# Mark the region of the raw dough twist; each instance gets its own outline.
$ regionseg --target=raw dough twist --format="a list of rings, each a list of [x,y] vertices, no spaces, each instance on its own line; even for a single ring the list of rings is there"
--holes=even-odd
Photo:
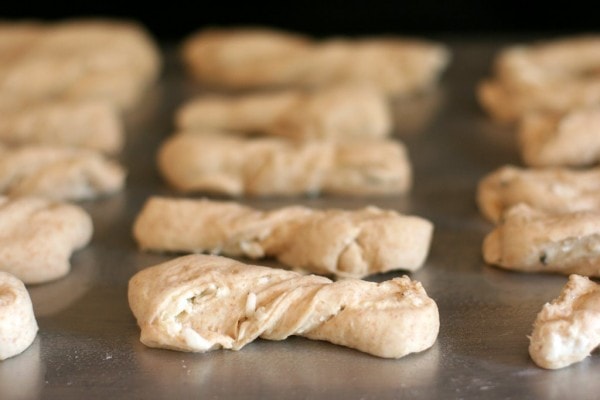
[[[123,147],[123,130],[122,123],[116,109],[108,103],[95,101],[50,101],[24,106],[0,105],[0,139],[3,143],[15,145],[34,144],[61,145],[94,149],[107,153],[117,153]]]
[[[539,272],[569,274],[574,273],[589,276],[600,277],[600,212],[583,211],[564,214],[547,214],[541,211],[532,209],[523,203],[510,209],[505,213],[501,222],[485,239],[483,245],[483,255],[486,262],[508,269],[529,272]]]
[[[528,115],[523,118],[519,132],[519,147],[523,160],[526,165],[537,167],[556,166],[570,166],[577,167],[597,164],[600,159],[600,106],[595,106],[577,109],[563,114],[553,114],[549,113]]]
[[[25,197],[10,199],[0,196],[0,270],[6,271],[16,276],[26,284],[35,284],[57,279],[67,274],[70,269],[69,259],[73,251],[83,247],[90,241],[93,229],[91,217],[80,207],[65,203],[59,203],[41,198]]]
[[[320,87],[344,83],[368,83],[389,94],[404,95],[425,90],[433,86],[449,61],[449,50],[442,45],[422,40],[415,40],[392,37],[353,40],[340,38],[317,42],[304,36],[262,28],[242,28],[238,29],[208,29],[191,36],[184,44],[183,55],[185,63],[195,78],[204,83],[234,88],[251,88],[286,85]]]
[[[169,138],[159,150],[158,162],[161,173],[172,186],[184,192],[206,191],[237,196],[242,195],[256,196],[314,194],[321,192],[352,195],[377,195],[406,193],[411,186],[411,168],[404,146],[396,140],[384,140],[310,141],[295,142],[277,138],[265,138],[249,139],[213,134],[182,133]]]
[[[222,253],[229,256],[246,256],[254,259],[274,256],[285,265],[315,273],[358,278],[372,274],[396,269],[415,270],[421,267],[428,253],[433,227],[429,221],[418,217],[400,215],[394,211],[386,211],[371,207],[354,211],[332,210],[320,211],[298,206],[287,207],[263,212],[232,202],[221,202],[206,200],[181,200],[153,197],[146,202],[134,225],[134,235],[141,248],[162,251],[176,251]]]
[[[520,203],[524,203],[533,208],[550,213],[568,213],[576,211],[591,210],[600,211],[600,168],[581,170],[573,170],[562,168],[526,169],[508,165],[500,168],[484,177],[478,185],[477,200],[480,209],[483,215],[494,222],[498,222],[506,210]]]
[[[550,303],[546,303],[535,320],[533,332],[530,338],[529,354],[538,366],[549,369],[555,369],[562,368],[583,360],[600,344],[600,286],[586,277],[572,274],[558,297]]]
[[[379,284],[352,279],[333,282],[326,278],[313,275],[305,276],[290,271],[243,264],[223,257],[199,255],[189,255],[138,272],[129,282],[129,304],[141,330],[141,341],[148,346],[195,352],[204,352],[220,348],[238,350],[259,337],[270,340],[282,340],[293,334],[354,348],[380,357],[397,358],[430,348],[436,340],[439,328],[439,316],[436,304],[425,292],[421,284],[406,277],[396,278]]]
[[[158,50],[146,32],[138,25],[128,21],[81,19],[52,24],[8,22],[0,24],[0,90],[0,96],[10,98],[18,103],[54,99],[88,100],[95,99],[107,101],[119,108],[126,108],[135,104],[145,88],[158,77],[160,63]]]
[[[89,199],[114,194],[123,188],[125,177],[125,172],[121,166],[115,162],[107,159],[101,154],[92,150],[61,147],[43,146],[27,146],[11,149],[0,145],[0,193],[12,196],[35,195],[60,200],[76,200]]]
[[[479,88],[479,99],[486,110],[495,118],[502,121],[514,121],[531,112],[564,112],[584,106],[600,103],[600,76],[598,72],[600,65],[600,36],[587,35],[570,37],[558,40],[510,47],[502,51],[498,56],[495,63],[496,78],[482,82]]]
[[[289,90],[276,92],[252,93],[235,97],[213,96],[203,96],[187,103],[177,112],[177,125],[180,130],[226,130],[247,135],[254,134],[263,134],[298,139],[370,137],[386,137],[390,132],[392,122],[391,115],[386,99],[380,92],[369,86],[361,85],[346,85],[315,91]]]
[[[31,345],[35,338],[38,330],[38,326],[35,318],[31,301],[29,294],[23,283],[16,277],[6,272],[0,271],[0,360],[4,360],[21,353]]]

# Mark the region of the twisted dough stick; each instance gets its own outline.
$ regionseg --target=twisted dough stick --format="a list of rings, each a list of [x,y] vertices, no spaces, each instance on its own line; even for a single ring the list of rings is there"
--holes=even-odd
[[[449,60],[449,50],[441,45],[421,40],[413,40],[394,37],[353,40],[347,39],[335,39],[317,42],[303,36],[265,28],[243,29],[211,29],[202,31],[190,37],[184,44],[183,55],[185,63],[195,78],[202,82],[234,88],[251,88],[288,85],[320,87],[344,83],[368,83],[389,94],[404,95],[422,91],[434,85]]]
[[[293,334],[354,348],[380,357],[397,358],[430,348],[436,340],[439,328],[439,315],[435,302],[428,297],[420,283],[403,277],[377,284],[360,280],[345,280],[333,282],[326,278],[312,275],[304,276],[290,271],[243,264],[223,257],[199,255],[189,255],[138,272],[130,281],[128,293],[130,307],[141,329],[141,341],[148,346],[195,352],[204,352],[220,348],[238,350],[259,337],[270,340],[282,340]]]
[[[481,84],[479,88],[479,99],[483,106],[494,118],[504,121],[514,121],[531,112],[564,112],[580,107],[600,103],[600,76],[598,72],[600,65],[600,36],[576,36],[559,40],[543,42],[525,46],[514,46],[503,50],[497,58],[495,64],[496,77]]]
[[[519,132],[519,145],[523,160],[527,165],[539,167],[548,166],[585,166],[600,162],[600,106],[594,106],[571,111],[565,114],[534,114],[526,116],[522,121]]]
[[[6,272],[0,271],[0,360],[4,360],[21,353],[30,346],[34,340],[38,330],[38,326],[34,314],[30,297],[23,283],[16,277]]]
[[[235,137],[209,134],[182,133],[169,138],[160,148],[158,157],[159,169],[168,182],[176,188],[184,192],[205,191],[234,195],[266,196],[271,195],[295,195],[321,192],[354,195],[373,195],[405,193],[409,190],[411,182],[411,170],[404,146],[399,141],[385,140],[309,141],[295,142],[277,138],[266,138],[246,139]]]
[[[550,303],[546,303],[535,320],[533,332],[530,338],[529,354],[538,366],[549,369],[555,369],[562,368],[583,360],[600,344],[600,286],[587,278],[579,275],[571,275],[568,282],[558,297]]]
[[[21,106],[6,106],[0,105],[0,139],[3,143],[15,145],[30,144],[62,145],[94,149],[108,153],[115,153],[121,150],[123,143],[123,133],[122,124],[116,109],[108,103],[89,101],[74,102],[58,101],[49,101],[43,103]]]
[[[91,150],[61,147],[43,146],[26,146],[13,149],[5,148],[0,145],[0,193],[12,196],[34,195],[63,200],[74,200],[89,199],[112,194],[122,189],[125,177],[125,173],[122,167],[115,162],[108,160],[100,153]]]
[[[600,169],[572,170],[563,168],[525,169],[512,166],[503,166],[482,179],[478,185],[477,200],[480,209],[484,216],[497,223],[506,210],[520,203],[524,203],[533,208],[550,213],[567,213],[585,210],[595,210],[600,211]]]
[[[69,259],[73,251],[85,246],[91,238],[93,228],[90,216],[81,208],[73,205],[51,201],[39,198],[25,197],[10,200],[0,196],[0,269],[12,273],[27,284],[44,282],[56,279],[67,274],[70,268]]]
[[[248,134],[264,134],[295,139],[324,138],[381,137],[389,134],[392,122],[390,112],[386,100],[380,92],[369,86],[361,85],[345,85],[311,92],[296,90],[241,95],[237,97],[204,96],[187,103],[177,112],[177,127],[182,130],[207,129],[225,130]]]
[[[428,253],[433,227],[429,221],[421,218],[401,215],[393,211],[386,211],[371,207],[355,211],[330,210],[318,211],[298,206],[286,207],[271,211],[263,212],[231,202],[219,202],[207,200],[179,200],[154,197],[146,202],[134,225],[134,235],[141,248],[162,251],[177,251],[221,253],[231,256],[246,256],[254,259],[273,256],[286,265],[316,273],[358,278],[375,273],[396,269],[415,270],[421,267]]]
[[[0,96],[13,98],[23,102],[44,100],[50,98],[80,100],[100,99],[109,102],[119,108],[126,108],[134,105],[145,88],[157,78],[160,64],[158,50],[146,32],[134,22],[96,19],[81,19],[52,24],[30,23],[0,23],[0,60],[6,61],[0,64]],[[20,46],[6,44],[14,39]]]
[[[483,255],[486,262],[508,269],[529,272],[540,272],[570,274],[574,273],[589,276],[600,276],[600,213],[595,212],[583,211],[564,214],[546,214],[541,211],[532,209],[523,203],[508,210],[503,216],[503,220],[485,239],[483,245]]]

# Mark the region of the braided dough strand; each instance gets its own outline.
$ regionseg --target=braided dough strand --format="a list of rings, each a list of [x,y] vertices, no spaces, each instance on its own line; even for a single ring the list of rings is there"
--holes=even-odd
[[[564,168],[552,168],[526,169],[508,165],[496,170],[484,177],[478,185],[477,200],[480,209],[484,216],[494,222],[500,221],[502,214],[508,209],[520,203],[524,203],[532,208],[551,213],[567,213],[576,211],[591,210],[600,211],[600,169],[573,170]]]
[[[535,210],[524,204],[520,204],[511,208],[504,214],[501,222],[485,239],[483,245],[483,255],[486,262],[508,269],[529,272],[539,272],[569,274],[573,273],[589,276],[600,277],[600,212],[583,211],[564,214],[547,214],[539,210]]]
[[[327,141],[315,140],[295,142],[277,138],[265,138],[249,139],[213,134],[181,133],[170,138],[160,147],[158,158],[159,169],[167,181],[176,188],[184,192],[208,191],[236,196],[243,195],[259,196],[313,194],[320,192],[353,195],[376,195],[406,193],[411,187],[411,169],[405,147],[397,140],[366,140]]]
[[[333,282],[326,278],[312,275],[304,276],[290,271],[243,264],[223,257],[196,255],[189,255],[146,269],[136,274],[129,282],[129,304],[141,330],[141,341],[148,346],[185,351],[204,352],[220,348],[238,350],[259,337],[271,340],[282,340],[293,334],[349,347],[381,357],[397,358],[430,348],[436,340],[439,328],[439,315],[435,302],[427,296],[421,284],[406,277],[398,278],[378,284],[359,280],[348,280]]]
[[[26,197],[11,199],[0,196],[0,269],[11,273],[27,284],[35,284],[57,279],[67,274],[70,269],[69,259],[73,251],[82,248],[90,241],[93,229],[91,217],[80,207],[65,203],[60,203],[40,198]]]
[[[153,197],[146,202],[134,225],[134,235],[141,248],[162,251],[176,251],[222,253],[229,256],[244,256],[252,258],[275,257],[288,266],[316,273],[359,278],[368,275],[396,269],[415,270],[422,266],[428,252],[433,229],[431,222],[418,217],[401,215],[393,211],[386,211],[373,207],[353,211],[331,210],[321,211],[295,206],[263,212],[231,202],[221,202],[205,200],[181,200]]]
[[[11,274],[6,272],[0,271],[0,360],[4,360],[21,353],[31,345],[35,338],[38,330],[38,326],[35,318],[31,301],[29,294],[23,283],[17,278]]]
[[[180,130],[221,130],[234,131],[245,135],[260,134],[298,139],[369,137],[386,137],[391,131],[391,114],[385,97],[371,86],[359,85],[344,85],[316,91],[288,90],[284,91],[247,94],[234,97],[212,96],[204,96],[186,103],[177,113],[177,125]]]
[[[499,54],[495,63],[495,78],[482,83],[479,88],[479,99],[483,106],[494,118],[504,121],[514,121],[531,112],[542,112],[561,113],[582,107],[600,103],[600,50],[600,36],[584,35],[526,45],[508,47]]]
[[[425,90],[433,86],[449,61],[449,50],[442,45],[422,40],[403,39],[394,37],[353,40],[340,38],[317,42],[306,37],[285,32],[261,28],[236,29],[208,29],[191,36],[184,44],[183,55],[186,65],[195,78],[204,83],[234,88],[253,88],[275,86],[297,86],[320,87],[345,83],[368,83],[389,94],[406,95]]]
[[[76,200],[89,199],[114,194],[123,188],[125,177],[125,170],[117,163],[108,159],[102,154],[93,150],[51,146],[45,145],[33,145],[14,148],[0,146],[0,193],[12,196],[40,196],[60,200]]]
[[[532,334],[530,338],[529,352],[531,357],[538,366],[549,369],[555,369],[562,368],[583,360],[600,344],[600,286],[586,277],[575,275],[571,275],[568,282],[564,287],[558,297],[550,303],[546,303],[536,318]]]

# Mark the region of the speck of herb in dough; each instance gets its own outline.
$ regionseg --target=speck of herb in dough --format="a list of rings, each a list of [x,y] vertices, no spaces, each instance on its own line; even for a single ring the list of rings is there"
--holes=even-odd
[[[543,265],[547,265],[547,254],[544,252],[540,255],[539,260]]]

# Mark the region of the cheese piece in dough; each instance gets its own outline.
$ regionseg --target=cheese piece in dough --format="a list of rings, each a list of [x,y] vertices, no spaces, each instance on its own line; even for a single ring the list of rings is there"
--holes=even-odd
[[[436,303],[428,296],[420,283],[404,277],[378,283],[351,279],[334,282],[326,278],[313,275],[306,276],[290,271],[243,264],[223,257],[202,255],[188,255],[139,271],[129,282],[128,295],[130,307],[141,329],[141,341],[148,346],[194,352],[204,352],[221,348],[239,350],[256,339],[282,340],[294,334],[316,340],[322,340],[356,349],[379,357],[398,358],[428,349],[436,340],[439,329],[439,316]]]

